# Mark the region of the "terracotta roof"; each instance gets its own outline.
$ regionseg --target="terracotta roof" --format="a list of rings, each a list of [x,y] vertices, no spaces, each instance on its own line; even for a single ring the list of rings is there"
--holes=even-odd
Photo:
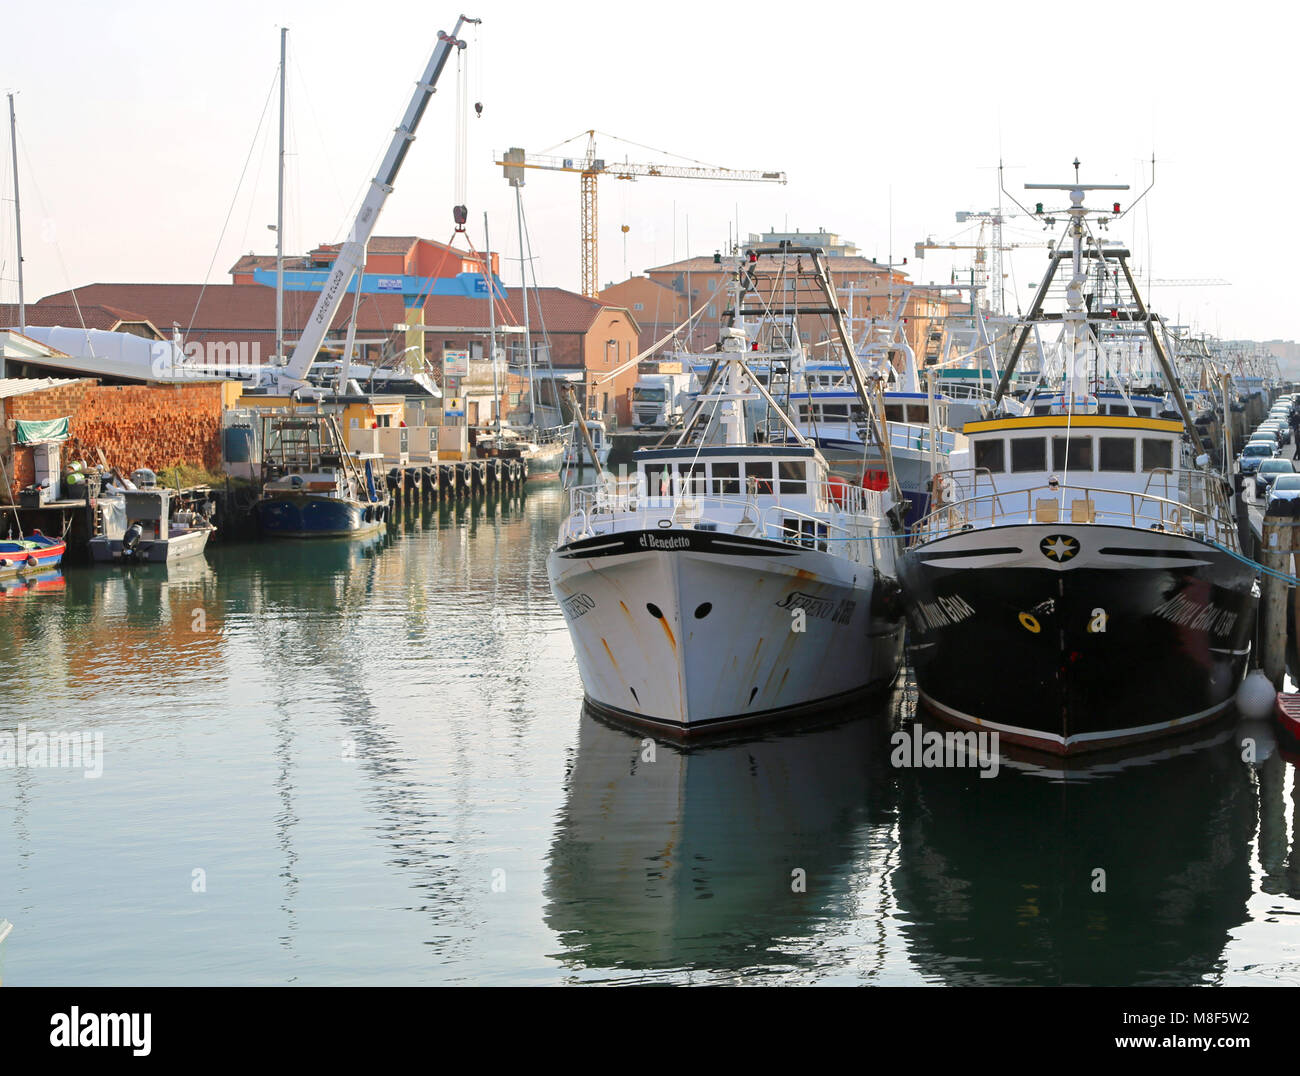
[[[49,303],[27,304],[24,314],[26,324],[45,327],[60,326],[94,329],[113,330],[123,323],[142,323],[154,328],[146,316],[112,306],[85,301],[85,297],[79,292],[78,297],[81,301],[79,305],[72,303],[70,296],[65,303]],[[17,326],[20,320],[17,304],[0,304],[0,326]]]
[[[586,334],[603,309],[620,309],[636,325],[635,320],[629,312],[560,288],[548,287],[529,291],[529,318],[531,330],[540,333],[543,323],[547,332],[553,334]],[[425,325],[486,326],[489,314],[486,302],[481,299],[446,296],[430,296],[425,303]],[[511,315],[511,324],[523,324],[523,307],[519,288],[511,288],[505,304]]]
[[[196,284],[142,284],[96,283],[76,289],[80,302],[127,307],[144,311],[151,322],[166,334],[177,323],[190,341],[246,333],[275,332],[275,289],[255,284],[209,284],[206,288]],[[393,295],[363,295],[358,316],[358,333],[390,335],[394,325],[405,320],[402,297]],[[291,339],[296,338],[315,304],[317,292],[285,292],[285,333]],[[68,305],[71,293],[65,292],[45,297],[28,310]],[[353,305],[350,299],[342,304],[331,328],[342,332],[350,317]]]
[[[730,270],[725,261],[721,264],[714,263],[712,256],[690,258],[648,269],[646,273],[693,272],[725,273]],[[888,267],[861,256],[829,256],[825,259],[828,270],[833,274],[843,272],[877,272],[883,274],[889,273]],[[760,255],[759,265],[763,267],[779,262],[779,255]],[[895,271],[901,274],[901,270],[896,267]]]

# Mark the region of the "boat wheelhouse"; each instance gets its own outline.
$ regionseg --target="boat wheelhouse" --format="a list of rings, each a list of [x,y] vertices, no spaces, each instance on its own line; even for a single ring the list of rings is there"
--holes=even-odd
[[[262,494],[254,506],[261,531],[277,537],[327,537],[358,536],[379,531],[388,517],[390,504],[381,454],[348,452],[334,416],[314,411],[263,416]]]

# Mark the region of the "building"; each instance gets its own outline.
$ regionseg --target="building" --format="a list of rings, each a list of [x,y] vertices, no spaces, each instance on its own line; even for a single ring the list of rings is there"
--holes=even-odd
[[[779,232],[772,230],[759,234],[750,233],[748,240],[749,246],[762,245],[774,245],[784,241],[792,245],[820,247],[830,257],[855,256],[859,253],[856,245],[846,240],[842,242],[837,234],[828,232],[820,228],[815,232]]]
[[[373,236],[368,243],[364,274],[420,277],[436,279],[453,277],[463,273],[482,273],[486,264],[481,253],[459,250],[446,244],[418,237]],[[267,284],[267,274],[273,287],[276,268],[275,254],[259,255],[251,253],[240,258],[230,270],[232,284]],[[321,272],[331,269],[342,244],[320,244],[306,255],[284,256],[285,273],[305,271]],[[499,255],[491,253],[491,265],[493,273],[499,273]]]
[[[845,310],[859,339],[870,319],[887,317],[906,287],[911,289],[902,311],[908,342],[918,356],[922,355],[930,328],[948,315],[948,302],[942,288],[913,285],[905,273],[863,257],[846,253],[827,258],[827,267],[841,307]],[[730,302],[728,291],[734,274],[726,259],[695,257],[646,270],[646,278],[683,297],[687,317],[699,310],[700,315],[682,341],[688,350],[699,351],[717,342]],[[826,317],[798,313],[799,307],[810,308],[821,299],[804,286],[796,291],[791,280],[781,272],[793,272],[795,264],[783,265],[789,256],[761,254],[757,266],[762,284],[757,301],[770,309],[797,314],[801,338],[806,347],[815,349],[828,343],[835,334]],[[603,294],[618,294],[630,281],[607,289]]]
[[[60,304],[50,302],[38,305],[26,304],[21,315],[17,304],[0,304],[0,328],[18,328],[21,321],[30,326],[46,327],[59,326],[76,327],[126,333],[154,340],[164,339],[163,334],[145,315],[87,302]]]
[[[667,346],[663,341],[673,333],[684,322],[690,313],[685,295],[661,282],[644,276],[635,276],[623,282],[607,286],[597,297],[606,305],[628,309],[639,325],[638,347],[641,353],[653,354]]]
[[[636,358],[639,353],[639,324],[628,309],[609,305],[564,289],[548,287],[528,291],[528,318],[532,351],[532,385],[539,404],[556,404],[560,397],[553,380],[571,382],[584,409],[624,424],[630,422],[630,393],[637,376]],[[468,351],[471,362],[484,360],[487,370],[489,309],[485,299],[431,294],[423,304],[426,348],[439,372],[445,352]],[[529,365],[521,331],[524,320],[524,307],[519,289],[512,289],[497,304],[495,316],[499,329],[498,347],[506,358],[511,375],[521,380],[511,382],[506,403],[506,420],[520,425],[529,423]]]

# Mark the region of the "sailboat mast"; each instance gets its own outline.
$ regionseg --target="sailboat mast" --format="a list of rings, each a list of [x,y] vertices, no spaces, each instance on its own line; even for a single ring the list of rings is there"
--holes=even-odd
[[[278,176],[277,191],[276,248],[276,330],[275,353],[277,362],[282,362],[285,354],[284,341],[283,305],[284,289],[284,260],[283,251],[284,213],[285,115],[286,72],[285,65],[287,28],[281,28],[280,55]]]
[[[26,333],[23,271],[23,262],[21,232],[21,213],[19,197],[19,184],[16,139],[16,123],[14,105],[14,94],[8,93],[11,133],[11,154],[13,161],[14,198],[15,212],[19,325],[20,332]]]
[[[525,249],[521,193],[522,182],[515,186],[516,194],[520,250],[521,290],[525,351],[528,372],[530,401],[530,426],[536,423],[536,396],[534,384],[527,287]]]
[[[497,438],[499,443],[500,433],[500,397],[497,382],[495,315],[496,284],[492,269],[490,235],[487,212],[484,213],[485,243],[484,257],[489,294],[489,340],[490,346],[489,357],[493,374],[494,398],[494,411],[496,415]],[[464,407],[468,415],[468,406]]]

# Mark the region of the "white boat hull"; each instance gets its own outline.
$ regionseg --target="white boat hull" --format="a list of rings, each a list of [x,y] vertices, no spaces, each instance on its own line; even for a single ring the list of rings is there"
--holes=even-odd
[[[129,562],[140,563],[156,563],[171,562],[201,555],[214,528],[200,528],[161,540],[142,539],[138,543],[133,554],[128,554],[124,549],[122,540],[99,536],[88,542],[95,563]]]
[[[903,628],[896,584],[877,575],[870,564],[787,543],[720,533],[676,529],[626,532],[579,541],[551,552],[547,565],[553,591],[566,616],[588,700],[599,709],[627,719],[682,732],[710,729],[832,705],[892,684],[902,655]]]

